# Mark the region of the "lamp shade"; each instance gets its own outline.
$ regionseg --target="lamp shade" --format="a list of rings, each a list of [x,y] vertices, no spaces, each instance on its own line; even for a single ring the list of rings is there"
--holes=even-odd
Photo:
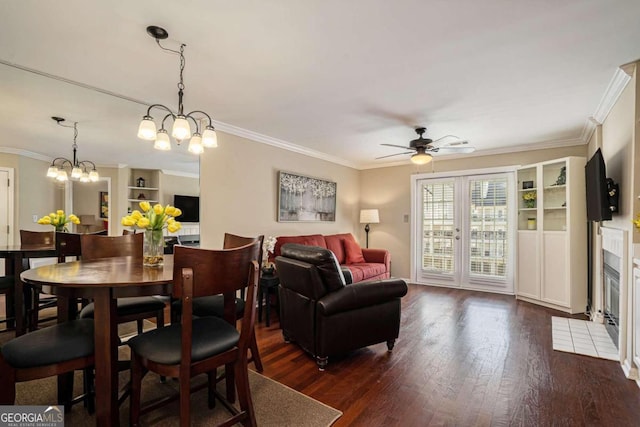
[[[145,140],[154,140],[156,136],[156,126],[153,120],[150,116],[145,116],[141,122],[139,126],[138,133],[138,137]]]
[[[418,165],[423,165],[427,164],[432,160],[432,156],[423,152],[419,152],[411,156],[411,162]]]
[[[95,215],[79,215],[80,223],[82,225],[88,226],[96,224],[96,220]]]
[[[181,141],[187,138],[191,133],[189,123],[184,115],[178,115],[174,120],[172,131],[172,135],[176,140]]]
[[[217,136],[215,131],[213,127],[207,126],[202,136],[202,142],[203,146],[209,148],[213,148],[218,146],[217,141]]]
[[[372,224],[373,223],[379,223],[379,213],[378,209],[364,209],[360,211],[360,223]]]

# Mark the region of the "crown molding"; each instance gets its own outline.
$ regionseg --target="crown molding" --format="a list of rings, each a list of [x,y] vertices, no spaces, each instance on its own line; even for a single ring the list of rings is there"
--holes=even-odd
[[[192,173],[179,171],[161,169],[161,172],[166,175],[177,176],[181,177],[194,178],[199,179],[200,175]]]
[[[11,154],[17,155],[37,160],[48,162],[52,162],[53,158],[48,156],[22,149],[10,147],[0,147],[0,153]]]
[[[633,63],[624,65],[616,69],[616,70],[592,117],[599,125],[603,123],[620,96],[624,89],[631,79],[635,66]],[[583,136],[587,133],[583,132]]]
[[[212,120],[216,130],[217,130],[254,141],[262,143],[279,148],[312,157],[356,169],[359,168],[357,164],[319,151],[304,147],[282,140],[228,124]]]

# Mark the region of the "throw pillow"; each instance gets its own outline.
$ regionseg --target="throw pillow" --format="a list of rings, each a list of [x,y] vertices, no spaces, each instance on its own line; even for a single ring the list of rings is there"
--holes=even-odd
[[[348,238],[343,241],[346,254],[346,264],[364,263],[365,261],[361,248],[355,240],[349,239]]]

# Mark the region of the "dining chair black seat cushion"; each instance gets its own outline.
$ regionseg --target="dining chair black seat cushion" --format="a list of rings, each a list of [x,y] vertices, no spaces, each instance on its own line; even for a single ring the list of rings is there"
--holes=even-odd
[[[239,333],[236,328],[219,317],[207,317],[193,318],[192,345],[192,362],[196,362],[224,352],[237,345],[239,338]],[[128,340],[127,343],[135,353],[154,362],[169,365],[179,364],[181,360],[181,324],[172,324],[162,328],[158,328],[138,335]]]
[[[122,317],[129,315],[165,309],[165,303],[161,300],[153,296],[147,296],[145,297],[140,297],[118,298],[117,301],[117,316]],[[90,303],[81,310],[79,317],[82,318],[94,318],[94,304]]]
[[[223,317],[224,307],[224,299],[223,295],[213,295],[209,296],[199,297],[193,299],[192,303],[193,315],[203,317],[210,316]],[[239,318],[243,316],[245,304],[244,300],[240,298],[236,298],[236,316]],[[177,300],[172,303],[172,309],[177,313],[181,313],[181,300]]]
[[[94,353],[94,323],[92,319],[78,319],[37,330],[13,339],[4,345],[0,350],[5,360],[12,366],[19,369],[50,365],[78,358],[90,356]]]
[[[13,275],[8,275],[10,276],[4,276],[0,277],[0,290],[3,290],[11,288],[15,286],[15,280]]]

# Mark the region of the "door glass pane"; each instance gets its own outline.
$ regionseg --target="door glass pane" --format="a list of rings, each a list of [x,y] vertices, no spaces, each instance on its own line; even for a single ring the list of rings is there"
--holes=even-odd
[[[423,232],[422,245],[422,269],[426,271],[453,274],[454,268],[454,181],[426,183],[422,187],[422,228]]]
[[[508,252],[508,241],[507,178],[489,178],[487,179],[473,179],[469,181],[470,211],[469,271],[471,276],[488,276],[505,278]]]

